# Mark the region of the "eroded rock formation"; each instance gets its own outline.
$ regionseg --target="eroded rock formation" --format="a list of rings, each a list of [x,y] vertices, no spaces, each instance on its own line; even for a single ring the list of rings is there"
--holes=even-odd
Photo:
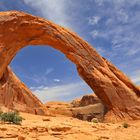
[[[80,102],[80,106],[86,106],[92,104],[96,104],[102,102],[98,99],[100,98],[98,98],[93,94],[89,94],[91,95],[84,95],[81,100]]]
[[[74,33],[47,20],[37,17],[21,12],[13,11],[8,12],[1,12],[0,15],[0,77],[1,79],[7,67],[16,54],[23,48],[29,45],[48,45],[64,53],[67,58],[73,62],[76,66],[79,74],[85,81],[93,90],[97,96],[101,99],[104,104],[108,109],[108,113],[105,116],[109,119],[115,120],[126,119],[140,119],[140,89],[133,84],[130,79],[119,70],[115,66],[105,59],[98,54],[95,49],[82,39]]]
[[[87,94],[89,95],[85,95],[79,98],[73,100],[71,103],[73,106],[74,107],[87,106],[87,105],[101,103],[101,100],[94,94]]]
[[[36,114],[45,115],[46,112],[44,107],[43,105],[32,93],[16,76],[11,70],[9,67],[7,67],[0,81],[0,108],[1,110],[6,109],[16,110],[24,112],[33,113],[31,114]]]
[[[77,118],[81,120],[87,121],[91,121],[93,118],[97,118],[99,122],[100,121],[103,121],[104,118],[103,117],[106,111],[105,107],[104,106],[100,100],[93,94],[89,94],[77,99],[75,99],[71,102],[70,103],[64,102],[47,102],[45,105],[49,113],[58,116],[56,115],[61,115],[71,117]]]

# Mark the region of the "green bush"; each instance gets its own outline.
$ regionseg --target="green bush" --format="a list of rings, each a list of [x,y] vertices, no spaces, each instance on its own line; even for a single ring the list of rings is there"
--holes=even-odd
[[[0,117],[2,113],[3,113],[0,109]]]
[[[19,114],[18,112],[4,112],[6,113],[1,113],[0,116],[0,120],[4,122],[9,122],[15,124],[21,124],[21,123],[23,119]]]
[[[91,122],[96,123],[98,123],[99,122],[97,118],[93,118],[91,121]]]

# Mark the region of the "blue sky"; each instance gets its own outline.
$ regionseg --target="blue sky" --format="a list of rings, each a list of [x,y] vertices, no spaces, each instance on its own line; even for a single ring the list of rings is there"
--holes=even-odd
[[[140,0],[73,0],[19,0],[0,0],[0,11],[14,10],[18,10],[33,14],[50,20],[56,23],[74,31],[96,48],[97,51],[103,56],[112,62],[131,78],[137,85],[140,85]],[[59,100],[68,101],[81,95],[85,94],[92,93],[92,91],[84,82],[78,75],[74,64],[67,60],[64,55],[55,50],[50,47],[41,46],[35,47],[31,46],[25,48],[19,52],[12,62],[11,66],[14,71],[27,86],[44,102],[52,100]]]

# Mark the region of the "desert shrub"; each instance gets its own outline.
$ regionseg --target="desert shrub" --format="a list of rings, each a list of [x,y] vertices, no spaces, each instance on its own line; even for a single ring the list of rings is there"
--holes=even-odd
[[[3,113],[0,109],[0,117],[2,113]]]
[[[127,123],[123,123],[123,127],[126,128],[130,127],[129,126],[129,124]]]
[[[9,122],[15,124],[21,124],[21,123],[23,119],[19,114],[18,112],[4,112],[6,113],[1,113],[0,118],[1,121],[5,122]]]
[[[99,122],[97,118],[93,118],[91,121],[91,122],[96,123],[98,123]]]

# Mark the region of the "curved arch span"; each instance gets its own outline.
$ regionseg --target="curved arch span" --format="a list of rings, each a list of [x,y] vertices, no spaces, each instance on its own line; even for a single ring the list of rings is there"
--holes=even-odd
[[[139,102],[140,91],[129,79],[126,75],[125,75],[112,64],[97,53],[95,49],[85,41],[78,36],[74,33],[68,30],[45,19],[33,16],[26,13],[15,11],[9,11],[7,12],[0,12],[0,78],[2,77],[7,67],[11,61],[20,49],[29,45],[48,45],[60,51],[70,60],[76,65],[78,73],[85,81],[94,91],[97,96],[101,99],[104,104],[108,109],[107,117],[111,116],[115,116],[115,119],[131,118],[140,119],[140,100]]]

